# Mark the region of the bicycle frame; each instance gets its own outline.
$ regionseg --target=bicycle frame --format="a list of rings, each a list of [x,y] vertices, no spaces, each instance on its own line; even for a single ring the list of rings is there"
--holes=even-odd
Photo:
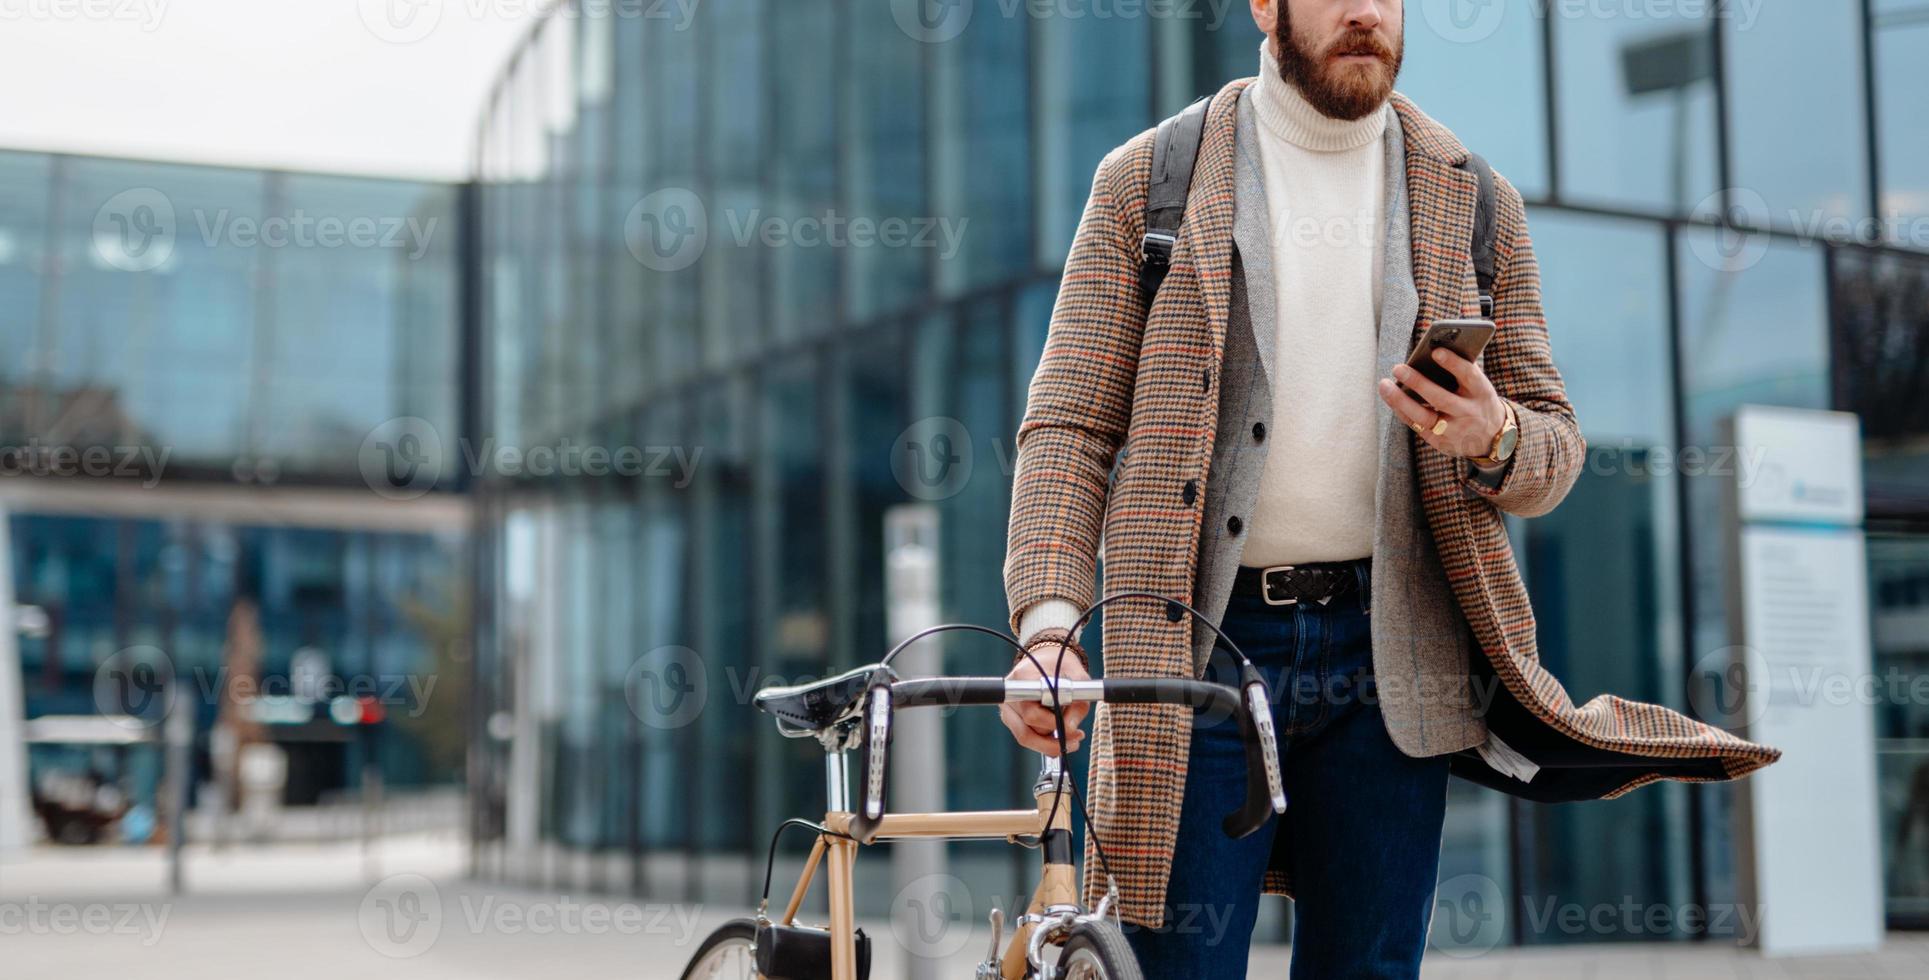
[[[1026,912],[1019,919],[993,973],[990,958],[979,967],[979,977],[1021,980],[1036,963],[1046,940],[1081,916],[1071,844],[1071,808],[1069,797],[1053,805],[1066,774],[1057,758],[1041,756],[1042,764],[1033,788],[1035,809],[884,814],[879,822],[874,841],[917,839],[962,840],[1004,839],[1016,845],[1021,838],[1036,838],[1046,857],[1041,876]],[[846,750],[838,749],[826,753],[826,778],[830,806],[823,823],[828,832],[817,837],[777,925],[792,926],[817,872],[822,868],[827,883],[833,980],[858,980],[852,873],[860,843],[849,835],[853,818],[849,799]],[[996,956],[1001,939],[1003,917],[994,909],[991,951]]]
[[[831,980],[857,980],[858,958],[854,906],[854,867],[859,844],[906,839],[999,839],[1043,850],[1042,875],[1027,910],[1015,918],[1012,939],[999,955],[1005,923],[1001,911],[992,910],[990,952],[977,969],[976,980],[1022,980],[1030,974],[1051,980],[1055,964],[1044,963],[1042,947],[1104,917],[1114,901],[1110,892],[1091,913],[1080,906],[1072,848],[1070,787],[1060,759],[1043,756],[1030,810],[893,813],[885,806],[888,751],[896,709],[1032,703],[1062,705],[1078,702],[1185,705],[1238,718],[1246,752],[1247,794],[1244,804],[1224,818],[1222,827],[1231,838],[1246,837],[1287,806],[1264,679],[1253,665],[1227,641],[1242,674],[1238,688],[1186,678],[1022,679],[987,677],[945,677],[898,681],[886,661],[805,685],[765,689],[757,695],[758,706],[776,716],[780,732],[790,737],[815,737],[826,752],[827,814],[777,926],[790,928],[819,869],[827,879]],[[857,807],[852,806],[847,760],[850,749],[862,747],[863,761]],[[977,626],[933,627],[902,642],[898,649],[922,636],[948,629],[970,629],[1003,636]],[[768,889],[757,920],[767,924]],[[1134,597],[1122,592],[1103,601]]]

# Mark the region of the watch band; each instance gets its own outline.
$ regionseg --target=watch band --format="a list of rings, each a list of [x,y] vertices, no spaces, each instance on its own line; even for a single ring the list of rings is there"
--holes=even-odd
[[[1512,456],[1514,451],[1510,451],[1505,458],[1497,455],[1502,442],[1510,430],[1518,433],[1518,420],[1512,402],[1504,402],[1506,409],[1506,418],[1501,428],[1492,441],[1485,456],[1471,457],[1470,461],[1479,466],[1492,468],[1504,465]],[[1517,440],[1513,450],[1518,450]]]

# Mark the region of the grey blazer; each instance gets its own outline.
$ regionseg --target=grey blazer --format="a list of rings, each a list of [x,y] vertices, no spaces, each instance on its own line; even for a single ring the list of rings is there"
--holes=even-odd
[[[1410,437],[1388,408],[1377,402],[1380,464],[1377,480],[1372,586],[1369,601],[1374,668],[1379,697],[1393,742],[1407,755],[1419,757],[1450,753],[1481,744],[1487,736],[1467,673],[1475,642],[1448,584],[1420,505]],[[1242,437],[1255,421],[1273,421],[1273,379],[1292,365],[1279,363],[1270,221],[1249,87],[1237,109],[1233,291],[1222,374],[1219,420],[1210,468],[1194,591],[1195,606],[1215,622],[1222,622],[1245,540],[1226,533],[1225,514],[1251,514],[1270,444]],[[1382,378],[1409,354],[1419,301],[1412,273],[1403,133],[1398,115],[1389,108],[1384,140],[1386,209],[1377,365]],[[1213,647],[1213,632],[1195,624],[1192,637],[1195,672],[1203,672]]]

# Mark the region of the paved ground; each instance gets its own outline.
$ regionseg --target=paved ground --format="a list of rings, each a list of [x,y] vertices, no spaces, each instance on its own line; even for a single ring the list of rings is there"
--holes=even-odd
[[[620,899],[500,888],[464,880],[461,845],[451,838],[417,837],[388,841],[373,855],[353,846],[320,845],[190,852],[190,897],[169,899],[158,853],[108,850],[38,850],[0,865],[0,969],[8,977],[72,980],[213,980],[266,977],[282,980],[402,977],[422,980],[566,977],[570,980],[652,980],[676,977],[703,934],[739,910],[677,905],[644,905]],[[1576,978],[1722,978],[1918,978],[1929,976],[1929,935],[1897,934],[1880,953],[1857,957],[1767,960],[1752,952],[1715,944],[1504,949],[1460,959],[1432,953],[1423,974],[1430,978]],[[985,938],[961,935],[941,942],[947,977],[966,978]],[[880,939],[875,977],[903,977],[907,965],[889,922],[867,926]],[[1252,977],[1284,977],[1288,949],[1270,946],[1255,951]]]

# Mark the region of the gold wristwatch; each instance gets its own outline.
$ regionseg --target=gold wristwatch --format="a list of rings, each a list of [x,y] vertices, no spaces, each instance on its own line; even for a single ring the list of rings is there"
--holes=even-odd
[[[1511,457],[1517,447],[1519,435],[1518,423],[1513,405],[1506,402],[1506,418],[1501,429],[1494,438],[1486,456],[1471,458],[1472,463],[1480,466],[1490,468],[1502,465]]]

